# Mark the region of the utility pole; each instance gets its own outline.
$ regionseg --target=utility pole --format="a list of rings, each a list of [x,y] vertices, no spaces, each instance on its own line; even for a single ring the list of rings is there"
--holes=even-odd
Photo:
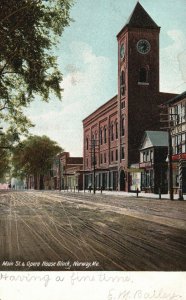
[[[93,192],[95,195],[96,191],[96,154],[97,140],[93,139],[91,141],[91,154],[93,169]]]
[[[168,170],[169,170],[168,174],[169,178],[168,182],[169,184],[169,188],[170,200],[173,200],[174,199],[173,192],[173,177],[172,160],[172,142],[171,131],[169,127],[168,130]]]
[[[61,165],[60,154],[59,157],[59,191],[61,191]]]

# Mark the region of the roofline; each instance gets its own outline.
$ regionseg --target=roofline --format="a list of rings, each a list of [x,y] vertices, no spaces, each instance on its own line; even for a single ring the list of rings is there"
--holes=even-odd
[[[161,27],[157,25],[155,21],[154,21],[150,15],[144,8],[140,3],[138,0],[137,2],[129,17],[126,22],[126,23],[116,36],[118,38],[119,35],[127,28],[141,28],[141,26],[134,26],[130,25],[130,22],[133,15],[138,5],[139,6],[144,10],[144,11],[147,15],[152,21],[154,23],[154,27],[153,25],[151,26],[144,27],[144,29],[152,29],[160,31]]]
[[[184,92],[178,95],[164,103],[162,104],[168,106],[177,102],[184,99],[185,97],[186,99],[186,91],[184,91]]]
[[[83,122],[87,120],[87,119],[99,110],[105,106],[110,102],[119,96],[117,95],[116,95],[102,105],[98,107],[98,108],[85,118],[81,121]]]
[[[127,24],[124,25],[124,26],[119,32],[116,36],[118,38],[125,29],[133,28],[134,29],[138,29],[142,27],[138,26],[132,26],[127,23]],[[158,27],[156,28],[152,26],[147,26],[149,27],[145,27],[142,29],[151,30],[156,30],[160,31],[161,27],[160,26],[156,26]]]

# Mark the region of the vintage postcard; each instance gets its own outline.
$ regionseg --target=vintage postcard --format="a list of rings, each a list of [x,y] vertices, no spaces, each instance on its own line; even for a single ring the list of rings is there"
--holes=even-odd
[[[0,79],[0,222],[1,226],[0,243],[0,300],[25,299],[52,299],[52,290],[56,289],[55,299],[83,299],[90,293],[89,298],[114,300],[129,299],[158,299],[185,300],[184,282],[186,267],[186,66],[186,5],[185,0],[172,1],[124,0],[113,1],[107,0],[37,0],[11,0],[0,2],[0,32],[1,38]],[[26,295],[29,288],[32,292]],[[64,292],[64,297],[59,293]]]

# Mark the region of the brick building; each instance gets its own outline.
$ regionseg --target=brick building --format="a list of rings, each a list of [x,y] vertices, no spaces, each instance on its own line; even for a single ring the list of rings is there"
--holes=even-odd
[[[169,125],[172,142],[172,158],[173,180],[173,185],[174,193],[186,193],[186,91],[181,94],[174,97],[165,103],[165,107],[168,107],[169,121]]]
[[[48,190],[49,189],[59,190],[70,189],[77,189],[81,190],[83,187],[83,176],[82,172],[83,166],[83,158],[81,157],[70,157],[70,153],[68,152],[63,152],[55,156],[51,163],[51,168],[47,175],[45,173],[44,180],[44,188]]]
[[[61,180],[61,189],[80,189],[80,191],[83,187],[83,175],[81,171],[82,171],[83,167],[83,158],[81,157],[70,157],[70,153],[68,152],[63,152],[61,156],[60,157]]]
[[[132,172],[132,165],[139,162],[139,149],[141,140],[145,130],[160,130],[159,117],[159,110],[158,105],[175,96],[174,94],[163,93],[159,91],[159,38],[160,28],[152,19],[138,1],[128,21],[117,35],[118,47],[118,94],[95,111],[83,120],[84,136],[84,147],[83,151],[84,165],[84,187],[87,188],[95,183],[97,188],[126,191],[130,191],[130,172]]]

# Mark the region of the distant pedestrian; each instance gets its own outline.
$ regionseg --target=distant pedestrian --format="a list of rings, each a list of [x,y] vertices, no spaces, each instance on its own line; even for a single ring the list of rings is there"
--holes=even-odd
[[[90,183],[89,187],[89,191],[91,194],[92,187]]]

